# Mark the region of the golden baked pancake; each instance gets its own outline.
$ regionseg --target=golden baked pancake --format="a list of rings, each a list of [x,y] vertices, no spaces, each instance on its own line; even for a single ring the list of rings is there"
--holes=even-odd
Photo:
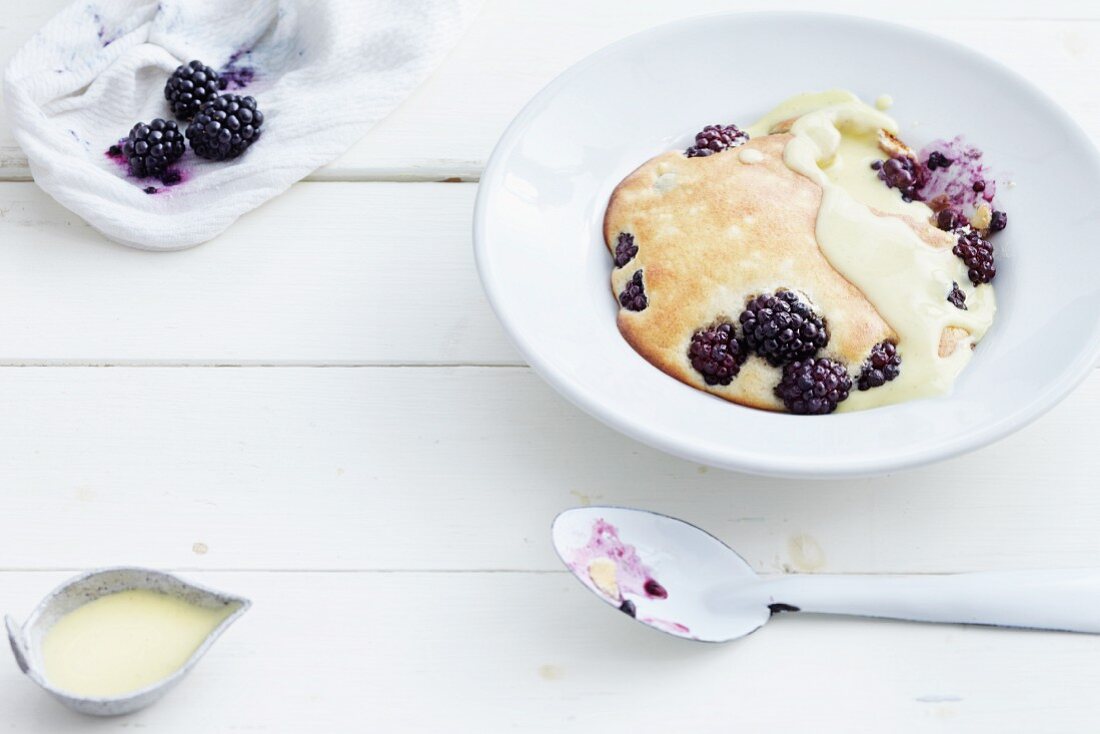
[[[892,182],[909,180],[901,168],[921,176],[914,165],[891,162],[915,156],[875,114],[865,115],[861,103],[844,93],[833,96],[780,108],[756,127],[752,140],[731,125],[737,136],[710,150],[671,151],[655,157],[626,177],[613,191],[604,220],[604,239],[614,261],[610,287],[619,302],[618,327],[625,339],[649,362],[682,382],[739,404],[764,409],[816,413],[870,407],[947,389],[993,317],[991,286],[967,281],[967,265],[952,253],[961,233],[935,227],[936,211],[906,195],[918,190],[889,188],[871,159],[885,157]],[[832,392],[818,402],[808,381],[800,403],[798,374],[783,378],[790,365],[815,374]],[[776,311],[793,313],[775,327]],[[786,394],[776,389],[786,379]]]

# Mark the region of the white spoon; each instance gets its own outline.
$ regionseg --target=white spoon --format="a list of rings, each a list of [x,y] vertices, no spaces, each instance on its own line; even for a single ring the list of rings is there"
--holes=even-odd
[[[553,545],[566,566],[594,593],[639,621],[675,636],[710,642],[730,641],[752,633],[778,611],[851,615],[928,622],[989,625],[1100,634],[1100,569],[1047,570],[904,576],[803,575],[758,576],[740,556],[715,537],[686,522],[647,511],[608,507],[587,507],[564,511],[552,525]]]

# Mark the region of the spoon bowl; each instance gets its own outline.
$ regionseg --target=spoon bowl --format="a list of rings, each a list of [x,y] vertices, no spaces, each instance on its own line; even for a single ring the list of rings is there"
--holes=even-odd
[[[760,578],[739,555],[717,538],[687,522],[648,511],[611,507],[588,507],[568,510],[558,515],[551,526],[554,546],[560,558],[576,577],[597,596],[647,625],[676,636],[705,642],[724,642],[748,635],[764,624],[771,614],[766,589],[760,585]],[[617,579],[644,576],[659,583],[666,592],[665,596],[646,594],[643,581],[641,594],[630,593],[629,586],[619,583],[618,595],[602,581],[600,558],[612,558]]]

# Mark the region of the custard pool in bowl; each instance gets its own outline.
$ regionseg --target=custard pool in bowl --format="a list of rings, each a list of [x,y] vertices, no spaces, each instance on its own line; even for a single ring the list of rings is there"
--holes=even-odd
[[[691,460],[733,470],[780,476],[830,477],[878,474],[935,461],[983,446],[1026,425],[1067,395],[1094,368],[1100,342],[1100,250],[1093,241],[1100,219],[1100,159],[1090,140],[1058,106],[1018,74],[962,46],[901,26],[851,17],[804,13],[753,13],[701,17],[661,27],[620,41],[574,66],[537,95],[504,133],[481,180],[474,222],[475,253],[486,294],[506,330],[530,365],[565,397],[607,424],[643,442]],[[960,133],[980,147],[996,178],[996,210],[1009,212],[1009,226],[988,239],[995,244],[994,284],[973,285],[966,265],[949,249],[951,277],[965,293],[966,312],[954,308],[946,291],[936,308],[958,310],[966,318],[995,310],[988,322],[967,322],[966,350],[944,386],[921,379],[916,394],[897,395],[918,362],[908,343],[905,315],[878,313],[902,355],[899,377],[867,391],[857,390],[865,355],[852,346],[844,368],[854,384],[847,398],[829,415],[791,415],[774,392],[779,372],[757,353],[742,364],[735,386],[754,360],[774,371],[757,395],[780,402],[750,408],[706,391],[706,380],[689,385],[655,366],[625,339],[618,325],[624,282],[615,281],[617,230],[606,240],[605,215],[616,187],[643,163],[669,152],[682,156],[707,124],[744,122],[749,131],[782,101],[806,91],[847,89],[864,101],[889,93],[897,101],[888,111],[914,152]],[[723,316],[734,325],[734,338],[745,338],[739,319],[748,297],[807,287],[778,280],[755,283],[675,325],[675,354],[686,362],[693,334]],[[837,334],[839,297],[828,308],[802,299]],[[884,339],[870,331],[862,342],[853,337],[836,343],[873,347]],[[852,283],[867,302],[879,285]],[[890,398],[877,407],[859,404],[874,394]],[[982,288],[989,288],[989,308],[978,308]],[[735,150],[709,157],[739,156]],[[896,197],[897,186],[881,190]]]

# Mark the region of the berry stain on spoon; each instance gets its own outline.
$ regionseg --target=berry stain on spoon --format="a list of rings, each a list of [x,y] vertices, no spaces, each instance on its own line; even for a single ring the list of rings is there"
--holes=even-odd
[[[626,543],[621,539],[617,528],[601,518],[593,523],[589,540],[585,545],[575,550],[567,563],[573,573],[606,600],[615,605],[624,613],[656,628],[682,635],[690,632],[689,628],[679,623],[650,616],[639,617],[637,604],[641,601],[660,601],[669,598],[669,592],[654,576],[653,571],[642,561],[635,547]]]

